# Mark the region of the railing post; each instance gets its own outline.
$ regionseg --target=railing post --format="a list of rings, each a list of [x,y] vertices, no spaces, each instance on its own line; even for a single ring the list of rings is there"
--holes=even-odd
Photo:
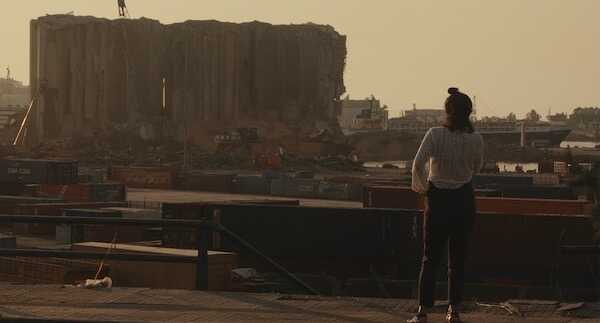
[[[210,231],[203,227],[197,227],[196,232],[197,250],[198,252],[196,264],[196,290],[208,290],[208,238],[210,234]]]

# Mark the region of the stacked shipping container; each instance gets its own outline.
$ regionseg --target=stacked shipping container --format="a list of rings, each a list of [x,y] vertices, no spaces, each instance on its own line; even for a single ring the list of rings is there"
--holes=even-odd
[[[48,160],[26,159],[2,159],[0,162],[0,183],[5,184],[58,184],[62,185],[78,183],[78,162],[66,160]]]

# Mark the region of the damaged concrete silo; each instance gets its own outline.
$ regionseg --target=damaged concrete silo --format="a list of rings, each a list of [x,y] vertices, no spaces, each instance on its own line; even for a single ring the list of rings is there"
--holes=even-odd
[[[31,74],[32,94],[40,93],[40,98],[34,107],[29,134],[30,141],[48,140],[109,130],[114,127],[125,127],[150,138],[166,128],[173,135],[181,139],[185,128],[193,139],[202,142],[218,131],[240,127],[256,127],[267,136],[297,134],[323,127],[335,128],[339,97],[345,92],[343,77],[346,54],[346,38],[329,26],[313,25],[273,25],[257,22],[238,24],[209,21],[195,21],[166,25],[150,19],[116,20],[61,15],[42,17],[31,22]]]

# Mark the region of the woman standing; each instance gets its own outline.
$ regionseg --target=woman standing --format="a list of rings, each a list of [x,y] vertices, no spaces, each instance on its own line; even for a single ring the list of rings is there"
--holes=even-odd
[[[460,322],[459,309],[462,300],[466,251],[475,215],[475,202],[474,191],[471,183],[473,175],[480,171],[483,163],[483,140],[480,134],[476,133],[470,119],[473,107],[471,99],[456,88],[448,89],[449,97],[445,100],[446,122],[444,126],[431,128],[425,136],[414,160],[412,172],[412,190],[427,196],[424,223],[423,254],[419,283],[419,312],[407,322],[412,323],[427,322],[427,309],[433,307],[437,268],[443,256],[444,245],[448,244],[448,297],[449,305],[446,320],[451,323]]]

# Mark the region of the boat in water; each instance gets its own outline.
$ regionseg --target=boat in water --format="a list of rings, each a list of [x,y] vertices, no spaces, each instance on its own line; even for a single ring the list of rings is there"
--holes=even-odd
[[[478,132],[482,134],[484,138],[490,141],[495,141],[503,143],[520,144],[524,139],[525,145],[539,147],[558,147],[568,136],[573,130],[563,123],[549,122],[508,121],[494,122],[476,121],[474,125]]]
[[[524,145],[538,147],[555,147],[560,145],[572,131],[565,123],[557,122],[514,120],[499,118],[489,118],[481,120],[474,120],[474,126],[477,132],[481,133],[486,141],[504,144]],[[405,132],[424,135],[429,128],[443,125],[443,118],[425,118],[403,117],[399,118],[390,119],[389,124],[389,131]]]

